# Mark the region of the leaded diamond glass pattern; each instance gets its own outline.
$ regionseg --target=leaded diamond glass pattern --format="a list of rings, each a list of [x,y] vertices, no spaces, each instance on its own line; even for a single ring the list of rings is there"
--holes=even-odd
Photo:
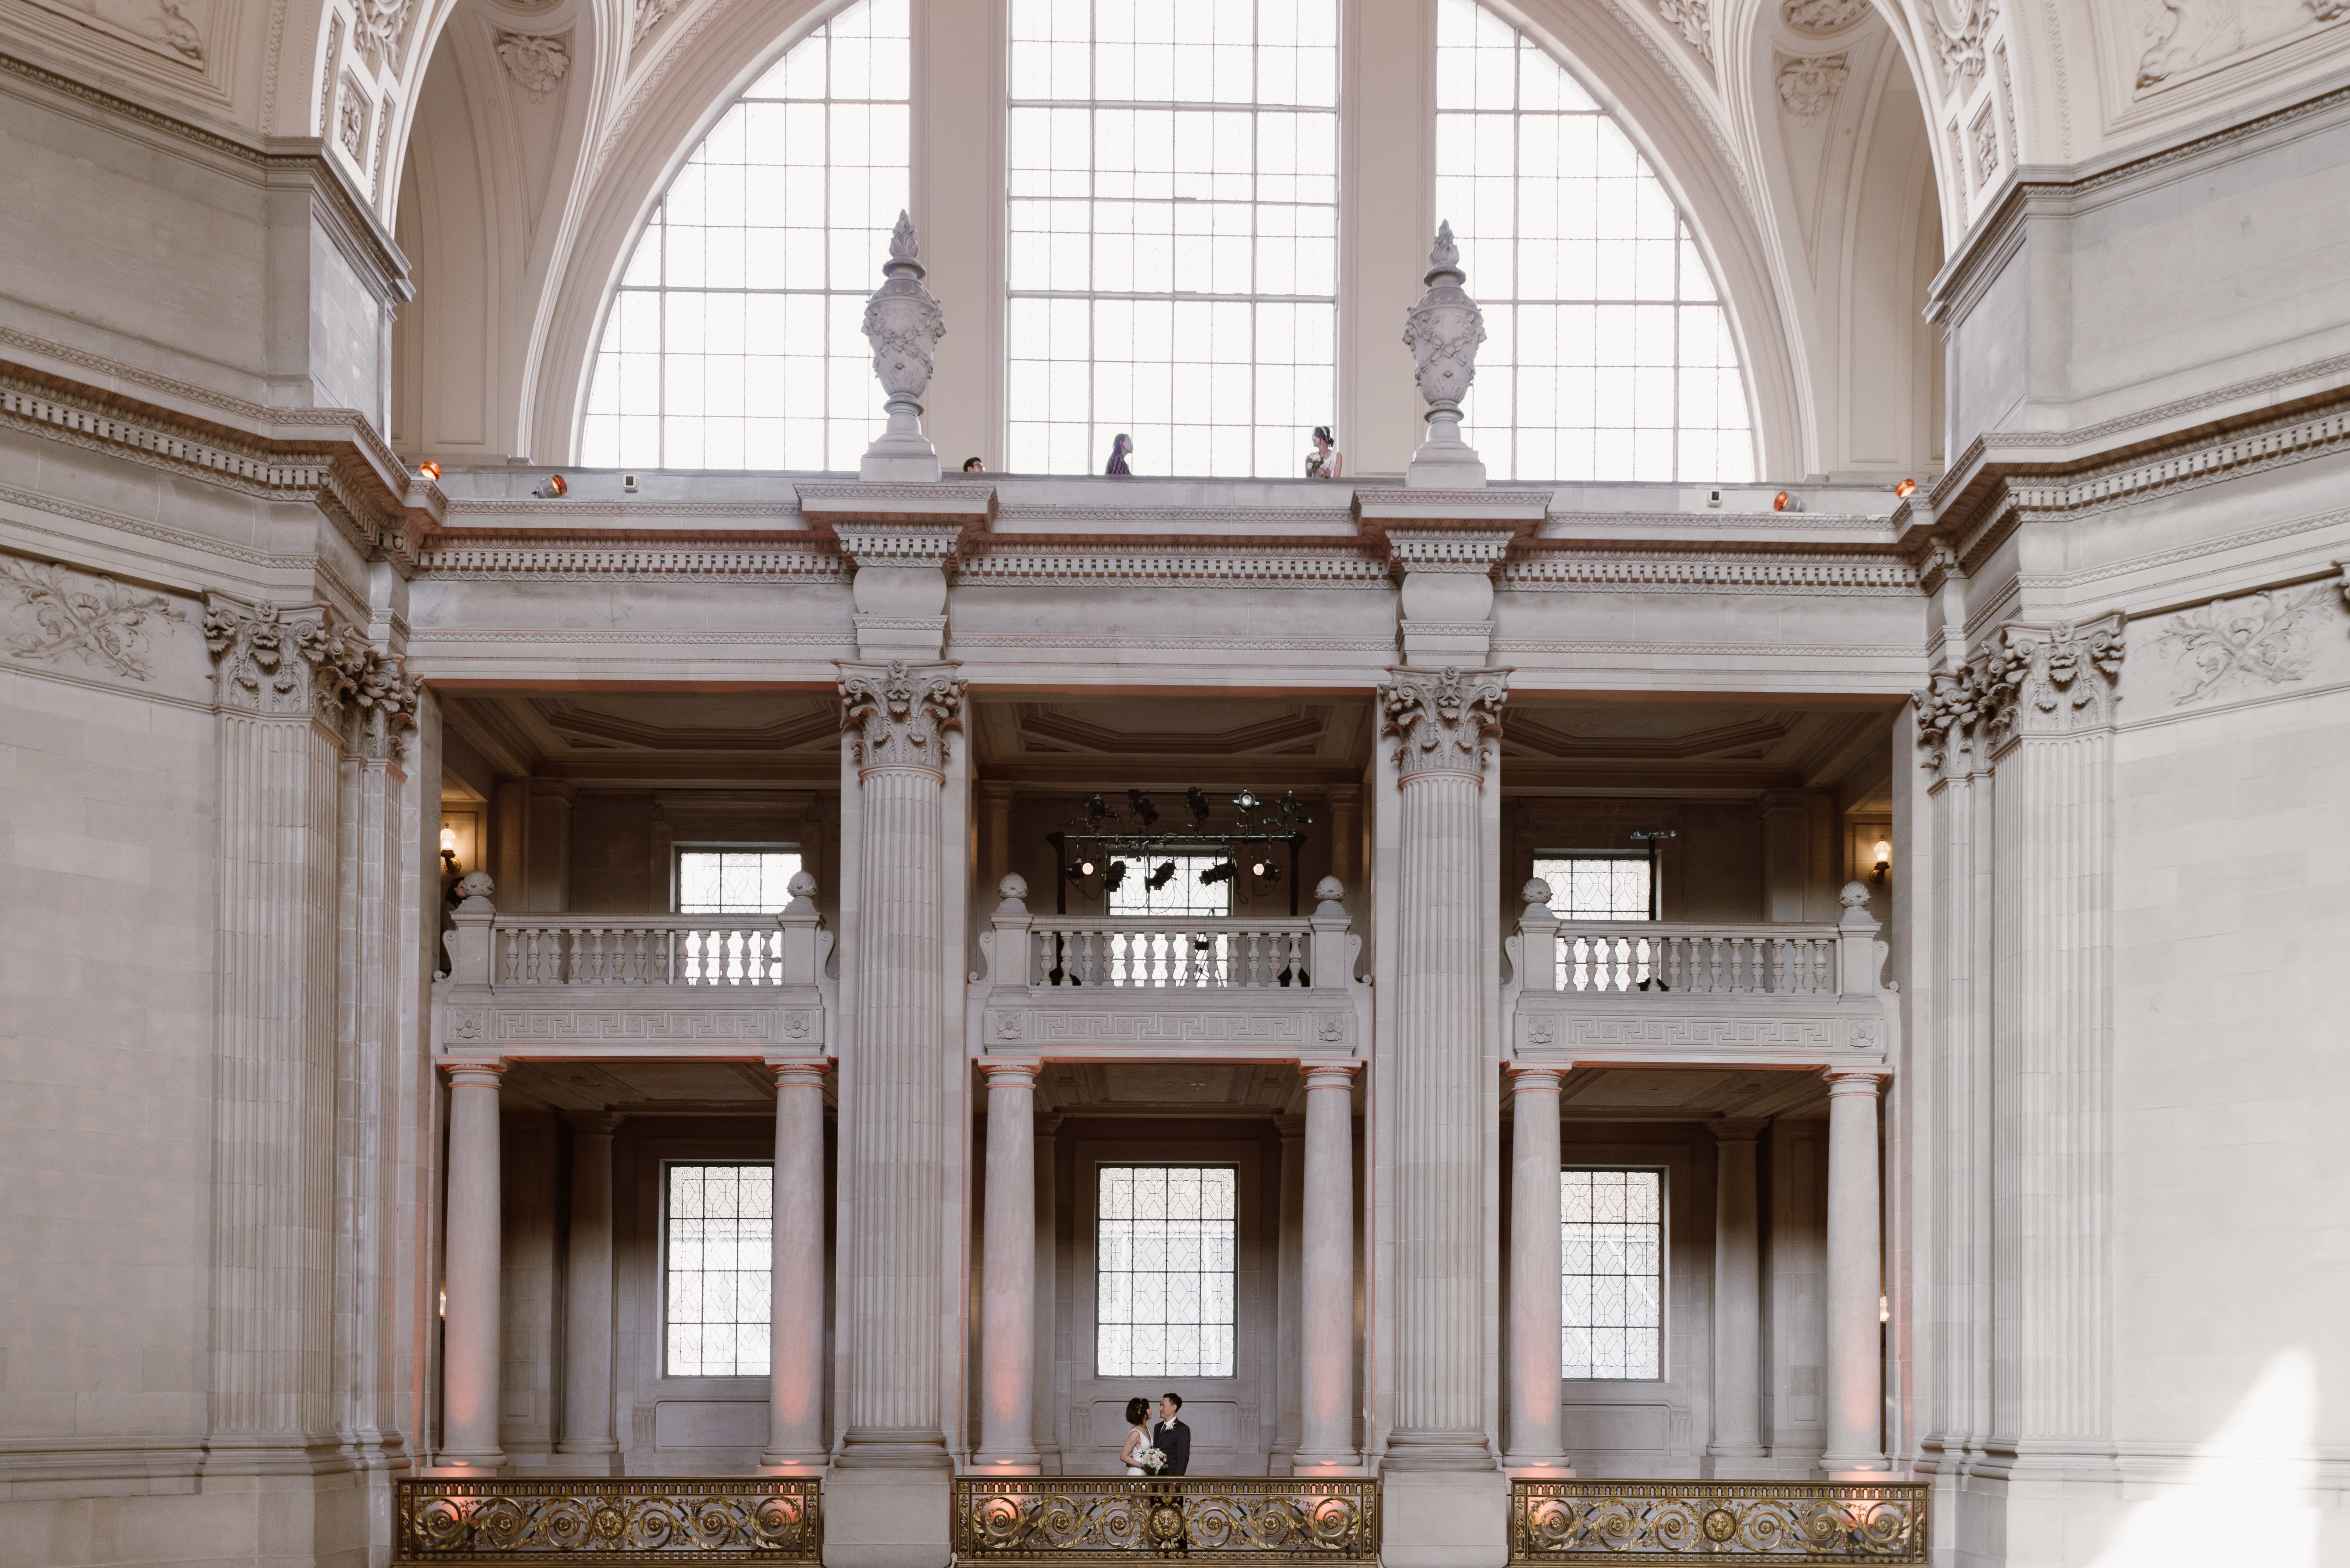
[[[1200,874],[1226,861],[1226,855],[1163,854],[1128,857],[1128,869],[1119,887],[1106,892],[1107,913],[1112,916],[1184,916],[1222,918],[1232,914],[1233,879],[1202,885]],[[1159,888],[1149,888],[1149,877],[1170,862],[1175,869]]]
[[[1237,1171],[1227,1166],[1104,1165],[1098,1168],[1097,1204],[1097,1376],[1222,1377],[1235,1376],[1235,1312]]]
[[[796,852],[747,849],[733,850],[679,850],[678,855],[678,912],[691,914],[761,914],[782,910],[789,901],[788,882],[802,867],[802,857]]]
[[[1655,1169],[1562,1169],[1562,1376],[1568,1379],[1653,1379],[1660,1376],[1662,1274],[1662,1172]]]
[[[582,426],[581,461],[592,466],[853,471],[885,418],[861,324],[898,214],[910,204],[910,0],[860,0],[800,42],[725,112],[664,194],[626,266],[602,337]]]
[[[1671,196],[1617,123],[1540,47],[1473,0],[1439,0],[1436,214],[1451,222],[1487,332],[1464,410],[1464,433],[1497,479],[1747,482],[1755,460],[1746,392],[1730,320],[1689,227]]]
[[[1534,875],[1550,884],[1549,907],[1558,917],[1608,920],[1646,920],[1651,918],[1650,867],[1646,858],[1596,857],[1537,857],[1534,863]]]
[[[671,1376],[766,1376],[770,1371],[773,1221],[773,1169],[769,1162],[678,1163],[667,1165],[664,1199],[666,1372]]]
[[[1117,433],[1135,437],[1134,472],[1161,474],[1301,476],[1312,426],[1335,422],[1336,309],[1337,7],[1335,0],[1012,0],[1008,228],[1010,468],[1031,472],[1101,472]]]

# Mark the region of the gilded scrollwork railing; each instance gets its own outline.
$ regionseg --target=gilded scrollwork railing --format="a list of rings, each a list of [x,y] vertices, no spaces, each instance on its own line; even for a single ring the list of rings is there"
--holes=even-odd
[[[511,1563],[549,1559],[587,1563],[674,1562],[817,1563],[822,1542],[819,1484],[816,1480],[782,1478],[718,1479],[645,1477],[622,1479],[416,1480],[400,1482],[396,1502],[394,1564]]]
[[[1921,1484],[1522,1480],[1512,1482],[1510,1561],[1513,1565],[1634,1563],[1819,1564],[1922,1564],[1928,1563],[1928,1488]]]
[[[1113,1563],[1179,1556],[1188,1563],[1375,1563],[1380,1550],[1378,1483],[1362,1480],[1173,1478],[1145,1480],[1047,1477],[994,1478],[958,1477],[953,1492],[953,1548],[957,1563],[1045,1562],[1072,1564]]]

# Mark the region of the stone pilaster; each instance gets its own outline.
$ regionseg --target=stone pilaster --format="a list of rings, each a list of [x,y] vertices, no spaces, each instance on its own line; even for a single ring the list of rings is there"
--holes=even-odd
[[[979,1064],[987,1085],[987,1130],[982,1304],[981,1442],[973,1462],[986,1474],[1034,1473],[1038,1466],[1032,1405],[1036,1293],[1035,1087],[1039,1064],[1026,1061],[985,1061]]]
[[[1564,1068],[1523,1064],[1511,1069],[1514,1104],[1510,1238],[1509,1365],[1511,1417],[1505,1463],[1512,1473],[1567,1474],[1568,1457],[1562,1445],[1562,1242],[1560,1096]]]
[[[1301,1272],[1301,1438],[1293,1464],[1294,1474],[1351,1469],[1360,1463],[1354,1439],[1355,1210],[1353,1196],[1352,1086],[1358,1064],[1311,1063],[1302,1068],[1306,1082]]]
[[[343,859],[341,756],[349,702],[376,658],[327,606],[244,605],[215,597],[205,618],[219,726],[219,885],[214,1093],[212,1368],[207,1474],[307,1474],[358,1420],[355,1365],[336,1367],[338,1032],[338,992]],[[337,1409],[337,1383],[353,1395]]]
[[[564,1402],[557,1453],[566,1457],[561,1467],[569,1473],[613,1473],[619,1450],[613,1425],[613,1376],[614,1327],[612,1139],[622,1118],[613,1114],[567,1114],[571,1156],[564,1336]]]
[[[1506,1486],[1492,1448],[1488,1281],[1492,1224],[1488,1162],[1495,1135],[1486,983],[1495,966],[1486,936],[1484,775],[1499,730],[1506,671],[1396,669],[1378,693],[1386,733],[1399,737],[1394,1013],[1382,1096],[1389,1096],[1392,1149],[1382,1174],[1392,1184],[1394,1384],[1386,1460],[1384,1560],[1401,1568],[1496,1568],[1505,1558]]]
[[[840,667],[847,755],[858,792],[852,1036],[843,1059],[841,1161],[851,1195],[844,1204],[847,1351],[843,1442],[827,1491],[827,1560],[847,1568],[936,1568],[946,1558],[948,1455],[943,1428],[941,1318],[948,1309],[944,1235],[951,1070],[960,1057],[948,1020],[949,982],[962,955],[947,950],[945,805],[949,734],[960,727],[965,689],[951,665],[895,662]]]
[[[830,1064],[821,1060],[770,1063],[777,1088],[774,1170],[771,1310],[770,1428],[760,1468],[772,1473],[811,1473],[822,1469],[828,1455],[823,1419],[823,1373],[825,1329],[825,1183],[823,1086]]]

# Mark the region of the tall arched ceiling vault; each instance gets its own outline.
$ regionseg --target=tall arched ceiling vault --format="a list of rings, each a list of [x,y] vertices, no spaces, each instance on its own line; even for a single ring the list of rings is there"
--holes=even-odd
[[[2338,75],[2350,42],[2350,5],[2327,0],[1524,0],[1493,6],[1565,61],[1617,115],[1685,207],[1732,304],[1767,472],[1782,475],[1931,466],[1932,339],[1917,319],[1926,282],[2022,168],[2078,166],[2158,148],[2230,117],[2287,104]],[[602,312],[631,237],[680,162],[736,94],[829,10],[831,0],[21,0],[0,15],[6,55],[236,135],[321,139],[350,183],[394,227],[420,289],[400,320],[395,439],[409,452],[567,459]],[[918,60],[918,96],[951,78],[1000,74],[983,6],[931,3],[930,26],[964,33],[972,51]],[[1348,0],[1347,26],[1388,28],[1425,9],[1413,0]],[[925,181],[918,135],[916,220],[960,199],[952,180]],[[941,294],[972,334],[955,351],[986,352],[951,284]]]

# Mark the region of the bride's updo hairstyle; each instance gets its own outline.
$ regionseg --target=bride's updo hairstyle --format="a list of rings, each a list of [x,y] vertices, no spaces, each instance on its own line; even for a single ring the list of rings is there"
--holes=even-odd
[[[1149,1410],[1149,1401],[1140,1396],[1129,1399],[1126,1407],[1126,1418],[1129,1426],[1142,1425],[1147,1421]]]

